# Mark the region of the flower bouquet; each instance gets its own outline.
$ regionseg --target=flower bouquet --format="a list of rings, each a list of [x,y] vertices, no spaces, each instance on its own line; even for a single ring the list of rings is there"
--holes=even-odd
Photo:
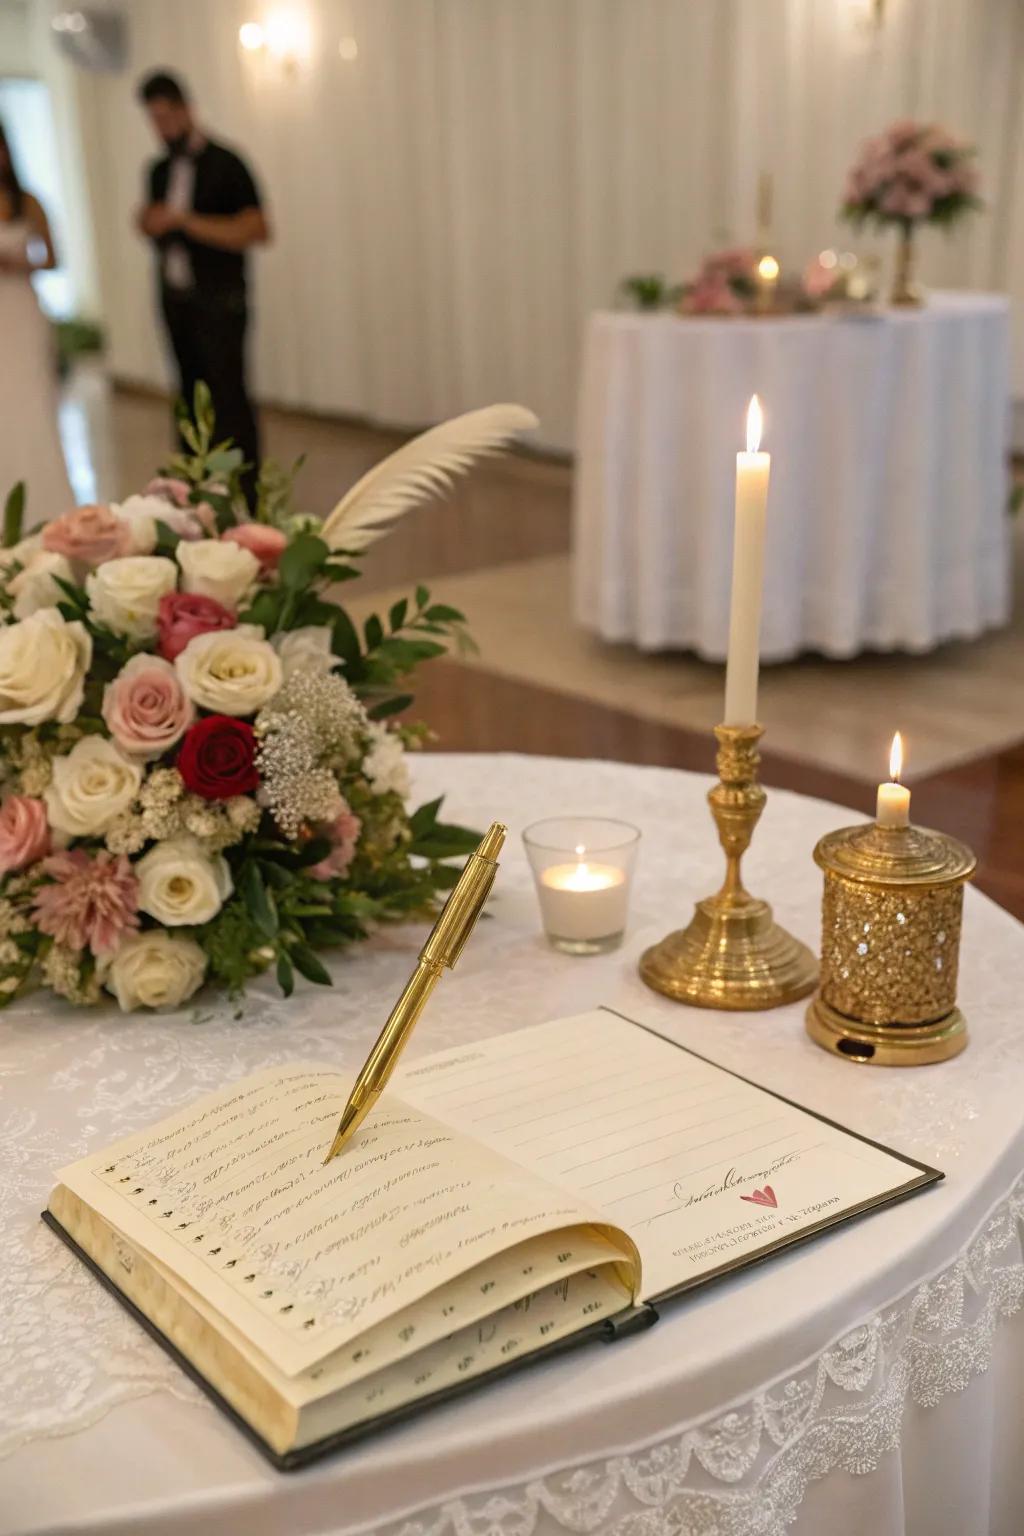
[[[678,310],[683,315],[740,315],[750,311],[757,294],[757,256],[753,249],[742,247],[722,250],[705,258],[695,278],[682,287]]]
[[[235,993],[271,966],[285,995],[292,993],[296,972],[313,983],[331,984],[320,952],[363,937],[380,922],[429,915],[456,874],[444,860],[471,851],[478,834],[440,821],[440,800],[410,812],[406,749],[422,740],[423,729],[392,723],[411,701],[404,681],[413,668],[464,640],[463,617],[421,588],[357,630],[336,593],[358,574],[358,556],[403,512],[536,420],[519,406],[497,406],[460,417],[417,438],[363,476],[323,523],[293,511],[294,476],[267,462],[260,472],[254,521],[239,492],[240,452],[215,440],[209,393],[199,386],[193,419],[181,416],[184,449],[143,492],[118,505],[75,508],[23,538],[24,487],[7,499],[0,556],[0,998],[6,1002],[38,979],[75,1004],[94,1004],[111,992],[122,1009],[178,1007],[208,979]]]
[[[848,175],[841,211],[842,216],[858,226],[869,220],[880,226],[895,225],[902,234],[892,299],[893,304],[915,304],[921,302],[913,276],[913,236],[916,226],[925,221],[949,227],[969,211],[980,207],[974,147],[957,139],[940,127],[903,119],[865,143]]]

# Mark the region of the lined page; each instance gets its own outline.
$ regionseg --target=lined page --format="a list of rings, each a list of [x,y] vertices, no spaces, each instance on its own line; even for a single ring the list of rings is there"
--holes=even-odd
[[[920,1181],[919,1170],[894,1154],[878,1149],[608,1011],[597,1011],[432,1056],[405,1070],[395,1088],[409,1101],[589,1202],[632,1236],[641,1252],[645,1297],[656,1296]]]
[[[533,1282],[497,1259],[530,1237],[590,1224],[595,1212],[584,1201],[478,1144],[467,1144],[451,1127],[388,1095],[343,1156],[322,1166],[351,1080],[327,1069],[297,1065],[255,1075],[60,1173],[61,1181],[132,1243],[152,1255],[229,1321],[284,1373],[296,1376],[477,1265],[493,1262],[487,1281],[493,1307],[552,1277],[550,1267]],[[584,1259],[592,1264],[598,1234],[591,1231]],[[622,1257],[608,1242],[608,1257]]]

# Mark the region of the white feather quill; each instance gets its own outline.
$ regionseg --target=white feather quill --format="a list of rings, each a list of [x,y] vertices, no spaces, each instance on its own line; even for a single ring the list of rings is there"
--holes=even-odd
[[[500,451],[516,434],[536,428],[538,420],[530,410],[515,404],[499,404],[465,413],[422,433],[368,471],[338,503],[324,521],[320,533],[332,549],[358,553],[384,535],[398,518],[417,504],[448,489],[454,477],[466,471],[477,458]]]

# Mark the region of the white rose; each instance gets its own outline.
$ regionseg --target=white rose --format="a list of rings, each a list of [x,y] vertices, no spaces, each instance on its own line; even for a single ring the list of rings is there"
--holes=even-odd
[[[280,631],[273,636],[270,642],[280,658],[285,680],[297,671],[320,674],[328,673],[340,664],[340,658],[331,653],[332,632],[330,626],[305,626],[289,631]]]
[[[85,676],[92,659],[92,640],[80,621],[67,622],[56,608],[44,608],[18,622],[0,629],[0,724],[21,724],[34,725],[52,719],[65,724],[74,719],[81,705]]]
[[[143,768],[123,753],[113,742],[103,737],[93,735],[84,737],[76,743],[68,755],[54,757],[51,782],[44,792],[48,819],[53,829],[74,836],[92,836],[104,832],[115,818],[127,810],[138,793],[143,777]]]
[[[206,969],[206,957],[200,946],[190,938],[171,935],[162,930],[148,930],[129,937],[121,943],[106,971],[103,985],[116,996],[121,1009],[126,1012],[141,1006],[156,1009],[174,1009],[190,998],[202,983]]]
[[[111,503],[110,509],[129,529],[132,542],[132,555],[150,555],[156,546],[158,538],[156,523],[158,518],[165,521],[166,504],[161,497],[136,494],[131,496],[121,503]]]
[[[176,589],[177,572],[174,562],[164,557],[144,556],[127,556],[106,561],[86,577],[86,588],[90,606],[97,620],[114,632],[138,640],[150,639],[156,635],[160,598]]]
[[[159,843],[133,866],[139,881],[138,905],[142,910],[168,926],[197,926],[209,922],[219,911],[233,889],[231,873],[225,857],[208,854],[196,838],[184,834]]]
[[[9,548],[0,549],[0,570],[5,572],[16,562],[23,566],[27,565],[32,556],[42,548],[42,532],[41,530],[27,536]]]
[[[23,569],[7,582],[7,589],[14,598],[13,612],[16,619],[25,619],[40,609],[55,607],[64,595],[56,583],[55,577],[70,583],[74,583],[74,574],[70,562],[61,554],[41,549],[27,555]]]
[[[240,717],[254,714],[278,692],[283,680],[282,664],[272,645],[263,638],[263,630],[258,626],[242,625],[230,630],[216,631],[195,636],[177,657],[174,664],[185,692],[195,704],[210,711]]]
[[[363,772],[369,782],[373,793],[379,795],[389,792],[393,792],[404,798],[411,792],[411,781],[402,742],[398,735],[379,726],[371,727],[372,746],[363,761]]]
[[[182,571],[182,590],[187,593],[209,596],[235,612],[256,581],[261,569],[259,560],[252,552],[231,541],[204,539],[195,542],[181,542],[175,552]]]

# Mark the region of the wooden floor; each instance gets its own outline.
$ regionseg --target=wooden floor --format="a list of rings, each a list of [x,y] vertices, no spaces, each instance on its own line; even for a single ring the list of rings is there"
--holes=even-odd
[[[713,772],[714,743],[707,735],[639,717],[582,699],[441,660],[423,667],[418,675],[416,702],[409,717],[428,721],[435,735],[435,748],[451,751],[509,751],[611,760]],[[969,843],[979,858],[977,886],[1017,916],[1024,920],[1024,739],[1012,747],[913,782],[914,821],[919,825],[936,827]],[[762,766],[763,783],[849,806],[855,819],[870,814],[873,796],[863,781],[766,752]]]

